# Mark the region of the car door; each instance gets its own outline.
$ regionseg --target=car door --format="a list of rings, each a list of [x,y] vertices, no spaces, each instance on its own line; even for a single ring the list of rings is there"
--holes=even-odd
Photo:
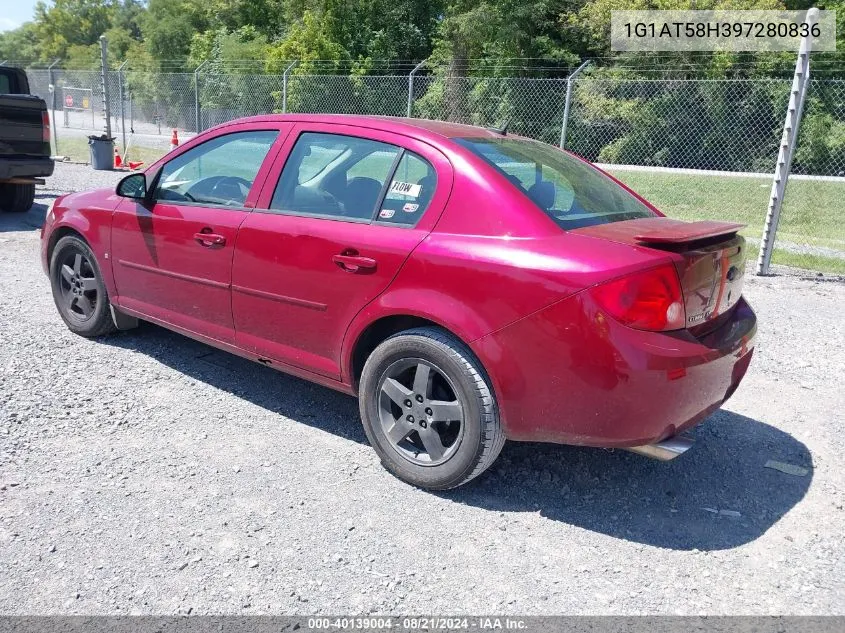
[[[112,263],[118,294],[118,305],[152,318],[198,334],[226,342],[235,340],[231,306],[231,265],[238,228],[248,215],[272,161],[266,158],[279,150],[279,137],[291,124],[251,124],[225,130],[186,149],[166,162],[150,185],[152,193],[147,201],[125,199],[118,205],[112,220]]]
[[[453,173],[447,159],[434,148],[408,137],[353,126],[299,124],[290,135],[282,154],[288,154],[283,167],[277,164],[267,180],[255,210],[241,227],[233,265],[233,313],[238,344],[267,358],[340,379],[340,348],[347,328],[355,314],[387,287],[413,249],[427,235],[446,203]]]

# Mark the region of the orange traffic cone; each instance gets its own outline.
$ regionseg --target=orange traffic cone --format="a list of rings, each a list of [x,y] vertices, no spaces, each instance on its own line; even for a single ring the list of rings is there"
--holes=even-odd
[[[176,129],[173,129],[172,134],[170,146],[170,150],[172,151],[174,149],[178,147],[179,143],[178,135]]]
[[[120,169],[123,165],[122,158],[117,147],[115,145],[114,150],[114,169]]]

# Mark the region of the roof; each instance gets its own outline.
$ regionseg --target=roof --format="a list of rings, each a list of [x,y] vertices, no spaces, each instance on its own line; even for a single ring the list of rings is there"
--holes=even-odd
[[[353,125],[403,133],[419,133],[420,130],[446,138],[465,137],[496,137],[500,139],[500,135],[485,128],[449,122],[423,119],[381,116],[334,114],[274,114],[251,117],[241,121],[268,121],[266,120],[297,122],[326,123]]]

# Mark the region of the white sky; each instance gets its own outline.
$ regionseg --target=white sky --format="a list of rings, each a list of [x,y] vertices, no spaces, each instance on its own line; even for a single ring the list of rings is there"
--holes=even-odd
[[[24,22],[32,19],[37,0],[0,0],[0,32],[10,30],[18,27]]]

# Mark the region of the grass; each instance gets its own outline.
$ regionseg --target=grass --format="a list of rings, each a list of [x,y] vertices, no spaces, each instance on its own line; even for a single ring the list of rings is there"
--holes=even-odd
[[[71,160],[75,162],[90,162],[90,151],[87,138],[81,137],[58,138],[58,148],[57,155],[66,156]],[[141,161],[147,166],[160,158],[165,152],[160,149],[132,145],[125,160],[135,162]]]
[[[805,253],[798,253],[781,249],[776,246],[773,252],[772,261],[775,264],[811,271],[818,271],[832,274],[845,275],[845,258],[841,258]],[[759,247],[757,241],[749,240],[747,244],[747,260],[754,265],[759,255]]]
[[[739,222],[748,225],[741,232],[755,249],[761,238],[772,183],[770,178],[675,174],[670,173],[611,170],[613,175],[649,200],[670,217],[687,220],[709,219]],[[774,263],[831,273],[845,273],[845,223],[841,214],[845,206],[845,183],[794,179],[789,182],[781,213],[773,259]]]

